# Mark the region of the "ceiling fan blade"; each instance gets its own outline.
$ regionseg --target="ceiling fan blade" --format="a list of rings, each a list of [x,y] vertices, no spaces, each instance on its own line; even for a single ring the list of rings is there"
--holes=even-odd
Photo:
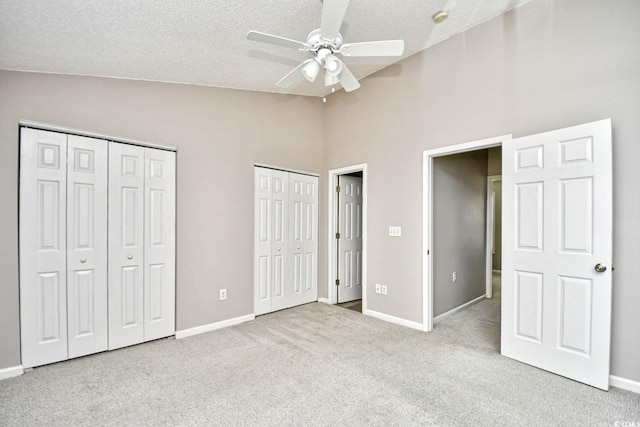
[[[331,41],[335,40],[338,34],[344,18],[349,1],[350,0],[324,0],[321,22],[320,33],[322,40]]]
[[[286,75],[280,80],[275,84],[279,87],[287,89],[291,87],[300,81],[304,80],[304,76],[302,73],[302,68],[311,61],[314,59],[308,59],[300,64]]]
[[[342,65],[342,72],[338,75],[338,79],[340,83],[343,87],[346,92],[350,92],[357,89],[361,86],[355,77],[350,71],[344,63]]]
[[[267,43],[275,45],[287,47],[302,50],[309,50],[310,45],[306,43],[282,37],[260,32],[256,31],[249,31],[247,34],[247,39],[249,40]]]
[[[404,51],[404,40],[387,40],[385,41],[377,41],[343,44],[341,48],[341,52],[343,56],[361,57],[378,56],[401,56]]]

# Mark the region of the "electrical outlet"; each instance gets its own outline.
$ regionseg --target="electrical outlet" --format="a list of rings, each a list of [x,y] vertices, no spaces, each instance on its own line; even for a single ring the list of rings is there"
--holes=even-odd
[[[457,278],[457,272],[453,272],[452,275],[452,281],[455,282],[456,282]]]
[[[387,285],[382,285],[381,288],[381,292],[383,295],[387,295]]]
[[[375,292],[376,294],[380,294],[381,292],[381,284],[377,284],[379,283],[375,284]]]
[[[220,292],[220,300],[226,300],[227,298],[227,290],[225,289],[221,289]]]
[[[401,226],[389,226],[389,236],[394,237],[401,237],[402,233],[402,231]]]

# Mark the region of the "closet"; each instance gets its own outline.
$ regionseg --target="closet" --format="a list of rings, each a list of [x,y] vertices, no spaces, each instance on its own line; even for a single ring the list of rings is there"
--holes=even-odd
[[[254,313],[258,315],[311,302],[317,300],[318,226],[318,177],[309,175],[255,166],[255,206],[254,283]]]
[[[175,331],[175,152],[136,146],[101,139],[22,127],[20,144],[20,306],[22,363],[24,369],[172,335]]]

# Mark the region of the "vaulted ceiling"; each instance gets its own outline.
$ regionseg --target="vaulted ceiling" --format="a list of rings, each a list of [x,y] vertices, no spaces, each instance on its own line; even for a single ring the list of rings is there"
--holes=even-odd
[[[304,60],[310,57],[309,53],[247,40],[246,32],[255,30],[305,42],[308,32],[319,27],[323,4],[321,0],[194,0],[186,1],[164,0],[0,0],[0,69],[98,76],[159,81],[315,96],[324,96],[325,90],[320,78],[314,83],[303,82],[288,90],[278,88],[274,83]],[[405,51],[402,57],[348,58],[344,60],[355,76],[360,79],[467,29],[526,3],[531,0],[408,0],[399,2],[384,0],[351,0],[341,30],[346,42],[354,42],[393,39],[405,39]],[[449,13],[449,18],[438,25],[432,19],[433,15],[441,10]]]

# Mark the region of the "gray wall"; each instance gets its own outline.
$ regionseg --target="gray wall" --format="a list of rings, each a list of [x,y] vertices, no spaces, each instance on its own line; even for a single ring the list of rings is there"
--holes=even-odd
[[[25,119],[178,147],[177,168],[177,329],[181,330],[253,313],[253,198],[254,162],[319,173],[322,165],[322,121],[311,119],[322,115],[320,99],[192,86],[110,79],[9,72],[0,72],[0,249],[0,369],[20,364],[18,296],[18,119]],[[222,288],[228,288],[228,300],[218,302],[218,291]]]
[[[368,166],[368,308],[415,322],[422,322],[422,151],[508,133],[521,136],[611,117],[614,129],[614,246],[615,266],[613,303],[612,374],[640,382],[640,336],[637,332],[637,311],[640,304],[639,285],[640,198],[637,193],[640,126],[640,1],[617,0],[614,5],[599,0],[535,0],[499,18],[484,23],[367,78],[358,92],[332,94],[324,107],[315,99],[155,83],[0,72],[0,316],[0,369],[19,364],[17,233],[17,120],[23,118],[178,146],[178,329],[184,329],[252,312],[252,249],[253,161],[322,173],[320,199],[320,296],[326,296],[327,273],[326,246],[326,170],[366,162]],[[402,238],[387,237],[388,225],[402,225]],[[388,283],[389,295],[376,295],[371,286],[375,283]],[[229,288],[229,301],[217,302],[217,288]]]
[[[481,296],[486,293],[486,210],[487,188],[486,181],[488,166],[486,150],[472,152],[435,158],[433,162],[433,287],[433,308],[435,317]],[[453,271],[457,276],[456,282],[451,281]]]
[[[615,270],[613,288],[612,374],[640,382],[640,335],[637,331],[640,302],[640,262],[640,198],[638,194],[640,145],[640,0],[617,0],[614,4],[597,0],[535,0],[501,17],[488,21],[369,77],[362,82],[362,88],[352,93],[339,92],[329,97],[325,113],[325,170],[360,163],[368,163],[368,265],[367,308],[415,322],[422,322],[422,151],[510,133],[518,137],[611,117],[613,125],[614,244]],[[388,225],[402,225],[402,238],[389,238],[386,233]],[[376,283],[388,283],[389,295],[376,295],[372,286]]]

